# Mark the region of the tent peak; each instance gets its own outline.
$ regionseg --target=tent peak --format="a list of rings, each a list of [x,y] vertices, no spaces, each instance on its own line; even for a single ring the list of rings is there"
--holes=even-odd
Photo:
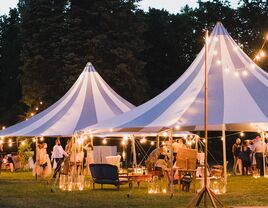
[[[96,72],[96,71],[94,67],[91,62],[89,62],[86,64],[85,71],[90,72]]]

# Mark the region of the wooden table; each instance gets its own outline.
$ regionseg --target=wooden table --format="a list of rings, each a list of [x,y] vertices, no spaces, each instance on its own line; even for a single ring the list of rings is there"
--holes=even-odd
[[[142,175],[144,174],[138,174],[130,173],[127,175],[121,175],[118,177],[123,178],[127,178],[131,181],[137,183],[138,187],[140,186],[140,182],[146,182],[152,179],[153,175],[152,174],[148,174]]]

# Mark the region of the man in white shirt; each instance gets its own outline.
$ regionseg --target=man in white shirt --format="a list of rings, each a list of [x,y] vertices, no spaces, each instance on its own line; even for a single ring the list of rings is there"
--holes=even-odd
[[[256,141],[253,146],[253,152],[255,152],[256,164],[257,168],[260,173],[260,176],[264,176],[264,167],[263,163],[264,157],[262,156],[265,156],[267,151],[267,147],[265,142],[263,142],[260,136],[257,136],[256,139]]]
[[[63,156],[68,157],[68,155],[63,149],[61,145],[60,139],[57,139],[56,142],[55,146],[53,148],[51,161],[55,160],[57,164],[56,169],[54,171],[53,178],[56,178],[56,176],[58,172],[60,173],[61,164],[62,164],[64,158],[65,157]]]

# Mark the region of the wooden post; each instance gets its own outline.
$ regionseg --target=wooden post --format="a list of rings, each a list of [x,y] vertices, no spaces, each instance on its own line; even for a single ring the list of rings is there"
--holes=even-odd
[[[136,149],[135,146],[135,137],[133,134],[131,137],[132,146],[133,160],[133,167],[136,167],[137,165]]]
[[[37,156],[38,142],[38,137],[35,137],[36,141],[35,139],[36,153],[35,158],[36,156],[35,161],[35,168],[34,166],[35,170],[35,177],[36,181],[38,177],[37,175],[36,168],[37,160]]]
[[[160,146],[160,138],[158,133],[157,135],[157,148],[161,147]]]
[[[205,81],[205,90],[204,109],[204,123],[205,141],[205,155],[204,174],[204,185],[205,189],[208,188],[207,185],[207,176],[208,178],[207,171],[208,166],[207,161],[208,143],[208,31],[206,31],[205,38],[205,75],[204,73]],[[207,194],[205,191],[204,196],[204,204],[206,208],[207,206]]]
[[[266,165],[265,156],[266,152],[263,150],[266,150],[266,147],[264,147],[265,141],[265,135],[263,130],[261,135],[262,139],[262,148],[263,158],[263,162],[264,176],[266,176]]]
[[[205,88],[204,107],[204,123],[205,143],[205,148],[204,153],[205,151],[204,170],[204,186],[202,190],[197,194],[187,206],[188,207],[199,207],[199,206],[204,196],[204,207],[208,207],[207,205],[208,200],[206,199],[209,198],[214,208],[218,207],[217,206],[214,200],[214,199],[219,203],[221,207],[224,207],[222,203],[217,199],[215,195],[210,189],[208,186],[207,182],[208,176],[207,171],[208,165],[207,161],[208,149],[208,31],[206,31],[205,40],[205,72],[204,77],[205,75]]]
[[[174,192],[174,175],[173,170],[174,172],[173,163],[173,129],[170,129],[169,139],[171,147],[169,148],[171,148],[170,153],[171,153],[170,157],[171,169],[170,175],[171,181],[170,185],[171,197],[173,196]]]
[[[227,189],[227,168],[226,153],[226,139],[225,128],[225,124],[223,124],[222,127],[222,138],[223,154],[223,163],[224,179],[224,191],[222,192],[226,193]]]

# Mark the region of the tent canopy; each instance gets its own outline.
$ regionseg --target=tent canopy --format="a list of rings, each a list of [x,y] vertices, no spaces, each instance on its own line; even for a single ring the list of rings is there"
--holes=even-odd
[[[87,126],[95,124],[99,122],[110,118],[134,108],[134,106],[118,95],[101,77],[96,71],[91,63],[88,63],[77,80],[68,92],[57,102],[42,112],[25,121],[12,126],[4,130],[0,131],[0,136],[71,136],[76,130],[84,128]]]
[[[248,130],[257,129],[256,125],[260,125],[262,129],[266,128],[268,119],[268,107],[266,99],[268,96],[268,74],[255,64],[240,48],[230,36],[222,24],[218,22],[213,30],[209,39],[208,52],[208,80],[209,85],[208,100],[209,114],[208,121],[210,130],[221,130],[223,124],[226,130]],[[154,98],[140,106],[128,112],[93,126],[87,127],[84,131],[98,132],[113,129],[113,131],[161,131],[167,128],[172,128],[179,125],[181,129],[188,130],[203,130],[204,120],[204,77],[205,51],[204,47],[183,75],[168,88],[160,94]]]

